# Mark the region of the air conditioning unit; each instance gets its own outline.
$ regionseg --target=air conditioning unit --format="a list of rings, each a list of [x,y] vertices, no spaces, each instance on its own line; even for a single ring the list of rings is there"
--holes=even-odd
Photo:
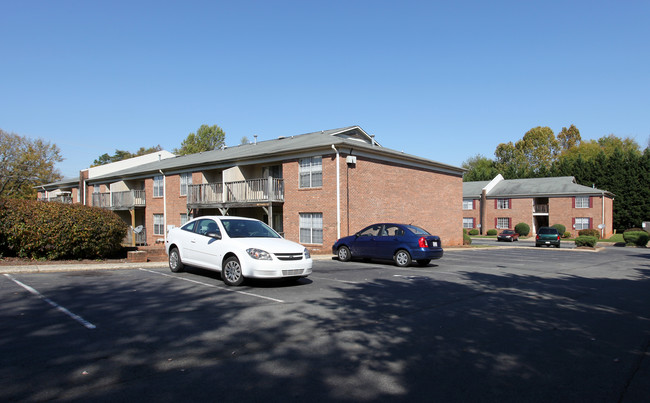
[[[353,165],[356,164],[357,160],[357,157],[355,156],[347,156],[346,159],[346,163],[349,164]]]

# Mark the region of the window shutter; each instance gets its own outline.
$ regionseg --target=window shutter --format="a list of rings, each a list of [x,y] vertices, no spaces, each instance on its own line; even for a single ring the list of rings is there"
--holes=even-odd
[[[575,229],[575,225],[576,219],[574,218],[576,217],[572,218],[572,229]]]
[[[508,199],[508,209],[512,209],[512,199]]]
[[[511,220],[513,219],[509,218],[508,219],[508,228],[512,228],[512,222]]]
[[[494,206],[495,209],[498,209],[498,199],[493,200],[495,201]]]
[[[589,196],[589,208],[592,208],[593,206],[593,197],[591,196]]]
[[[476,204],[477,200],[475,199],[473,200],[472,209],[475,210],[476,208]]]
[[[575,208],[576,206],[576,202],[575,197],[572,197],[572,208]]]
[[[498,219],[499,218],[495,217],[495,223],[494,227],[497,228],[498,226]]]
[[[590,229],[594,228],[592,226],[592,218],[588,218],[588,228]]]

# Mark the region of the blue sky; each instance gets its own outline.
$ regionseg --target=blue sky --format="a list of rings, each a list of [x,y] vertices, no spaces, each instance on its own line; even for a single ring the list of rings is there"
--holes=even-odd
[[[65,176],[75,176],[101,154],[159,145],[171,151],[202,124],[217,124],[225,130],[227,145],[237,145],[244,136],[261,140],[353,125],[361,126],[383,146],[456,166],[477,153],[491,158],[498,143],[519,140],[531,127],[550,126],[556,133],[574,123],[586,140],[610,134],[633,138],[644,148],[650,136],[650,2],[644,1],[250,1],[0,1],[0,129],[25,136],[44,139],[59,146],[65,161],[57,166]]]

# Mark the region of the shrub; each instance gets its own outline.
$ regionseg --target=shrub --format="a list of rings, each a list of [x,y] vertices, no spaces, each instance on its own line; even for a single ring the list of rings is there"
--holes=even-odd
[[[631,231],[627,230],[623,233],[623,237],[627,245],[633,245],[645,247],[650,239],[650,234],[647,232],[642,230],[640,231]]]
[[[563,234],[562,235],[566,232],[566,226],[565,226],[561,224],[555,224],[550,227],[557,229],[559,234]]]
[[[479,230],[475,228],[469,231],[469,235],[473,235],[474,236],[479,234]]]
[[[467,234],[467,231],[464,231],[463,236],[463,245],[471,245],[472,241],[471,237]]]
[[[516,233],[520,235],[521,236],[528,236],[530,232],[530,226],[526,223],[521,222],[516,225],[514,229]]]
[[[567,231],[561,236],[564,238],[569,238],[571,237],[571,233]]]
[[[595,237],[598,239],[600,238],[600,231],[596,229],[585,229],[578,231],[578,233],[581,237],[582,235],[586,236],[590,236]]]
[[[582,235],[576,238],[575,241],[576,246],[581,247],[579,246],[595,247],[598,241],[597,237]]]
[[[0,204],[0,253],[35,259],[59,259],[70,258],[79,259],[86,258],[90,259],[107,257],[119,250],[128,226],[113,212],[95,207],[57,203],[47,203],[25,200],[6,200]]]
[[[487,231],[487,235],[497,235],[498,233],[497,229],[491,229]]]

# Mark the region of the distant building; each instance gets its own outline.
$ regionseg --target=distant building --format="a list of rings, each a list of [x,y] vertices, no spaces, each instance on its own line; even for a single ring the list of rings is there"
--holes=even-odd
[[[601,237],[608,238],[613,234],[613,203],[614,195],[608,191],[577,184],[574,177],[558,177],[506,180],[500,174],[491,181],[463,182],[463,227],[467,229],[478,228],[483,235],[490,229],[499,229],[512,228],[520,222],[529,224],[534,235],[539,227],[561,224],[575,237],[580,229],[598,229],[601,233]]]

